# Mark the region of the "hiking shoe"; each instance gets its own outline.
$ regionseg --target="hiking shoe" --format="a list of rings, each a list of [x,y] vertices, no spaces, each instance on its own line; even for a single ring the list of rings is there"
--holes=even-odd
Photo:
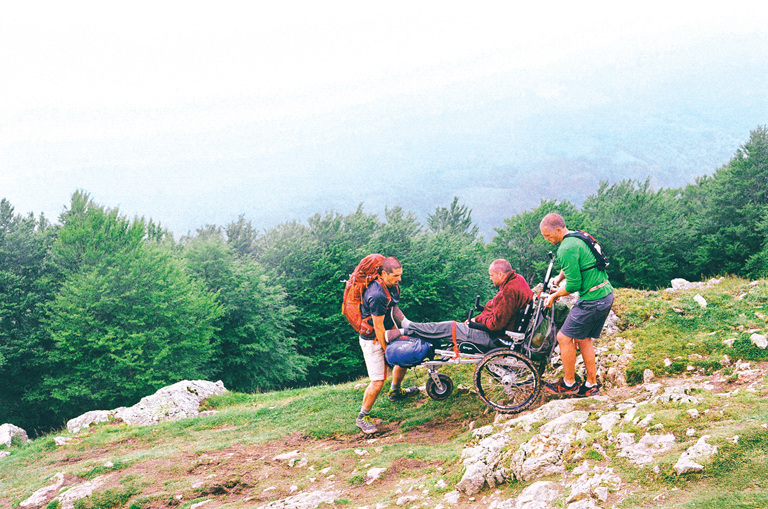
[[[597,384],[591,387],[587,387],[584,383],[579,388],[577,395],[577,397],[586,397],[599,396],[600,392]]]
[[[391,401],[395,401],[403,399],[415,395],[419,392],[418,387],[412,386],[405,389],[393,390],[389,391],[388,399]]]
[[[373,434],[379,431],[378,429],[372,422],[370,415],[365,415],[363,416],[358,416],[356,419],[356,424],[361,430],[365,434]]]
[[[545,383],[543,387],[547,391],[552,394],[559,395],[574,395],[579,393],[580,388],[576,383],[571,387],[566,386],[562,378],[556,382],[552,383]]]

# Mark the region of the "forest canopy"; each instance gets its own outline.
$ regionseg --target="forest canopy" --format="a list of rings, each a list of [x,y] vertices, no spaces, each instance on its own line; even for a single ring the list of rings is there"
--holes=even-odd
[[[0,419],[41,433],[58,427],[84,411],[136,404],[139,398],[186,377],[222,380],[229,389],[246,392],[347,381],[366,374],[355,334],[339,311],[344,282],[362,256],[375,252],[398,257],[404,266],[401,306],[411,320],[460,319],[478,294],[487,299],[495,292],[486,274],[490,261],[505,257],[532,286],[540,280],[552,247],[539,234],[539,221],[548,212],[560,212],[569,228],[591,232],[609,256],[608,274],[614,286],[654,289],[666,286],[672,278],[697,279],[726,274],[756,278],[768,276],[768,132],[764,125],[753,131],[728,164],[682,189],[652,189],[649,181],[604,182],[580,207],[566,201],[542,200],[537,208],[503,219],[488,243],[479,236],[469,209],[456,198],[420,223],[412,212],[396,207],[385,210],[384,218],[365,212],[362,205],[348,215],[332,211],[260,231],[243,215],[228,225],[206,225],[177,240],[153,220],[127,218],[118,211],[95,203],[87,192],[77,190],[56,224],[41,216],[17,214],[9,201],[0,200],[0,375],[5,383],[0,395]]]

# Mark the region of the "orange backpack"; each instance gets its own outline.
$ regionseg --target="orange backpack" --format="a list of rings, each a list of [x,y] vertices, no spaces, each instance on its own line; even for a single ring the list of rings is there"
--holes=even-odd
[[[364,292],[372,282],[379,279],[384,258],[381,254],[371,254],[362,259],[346,281],[341,311],[355,331],[364,336],[369,337],[375,334],[371,319],[364,321],[361,316],[361,306]],[[385,294],[390,298],[388,289],[382,284]]]

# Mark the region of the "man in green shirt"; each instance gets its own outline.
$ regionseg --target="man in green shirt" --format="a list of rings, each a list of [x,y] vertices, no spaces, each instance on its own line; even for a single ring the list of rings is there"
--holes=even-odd
[[[554,212],[546,215],[540,224],[540,230],[545,239],[555,245],[559,245],[556,256],[562,267],[561,273],[552,280],[556,286],[565,278],[565,283],[547,298],[545,306],[550,307],[560,297],[578,292],[579,298],[557,335],[563,367],[563,378],[557,382],[545,384],[544,388],[549,392],[555,394],[575,395],[583,397],[600,395],[596,377],[596,364],[593,341],[599,337],[612,306],[614,298],[613,289],[604,270],[595,267],[596,259],[586,242],[576,237],[565,237],[569,232],[562,217]],[[575,377],[576,348],[581,352],[586,370],[586,382],[580,386],[576,386]]]

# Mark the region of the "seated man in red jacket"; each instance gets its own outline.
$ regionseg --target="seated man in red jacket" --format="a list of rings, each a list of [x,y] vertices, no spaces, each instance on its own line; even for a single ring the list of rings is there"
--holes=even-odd
[[[388,340],[403,334],[417,337],[427,340],[447,341],[452,339],[452,331],[454,322],[457,342],[468,341],[486,349],[492,348],[495,337],[503,336],[506,330],[513,330],[518,312],[532,300],[533,294],[524,278],[515,272],[507,260],[499,259],[491,263],[489,270],[490,279],[499,291],[484,307],[483,311],[469,322],[457,323],[452,321],[420,323],[412,322],[406,319],[402,320],[402,329],[388,331]]]

